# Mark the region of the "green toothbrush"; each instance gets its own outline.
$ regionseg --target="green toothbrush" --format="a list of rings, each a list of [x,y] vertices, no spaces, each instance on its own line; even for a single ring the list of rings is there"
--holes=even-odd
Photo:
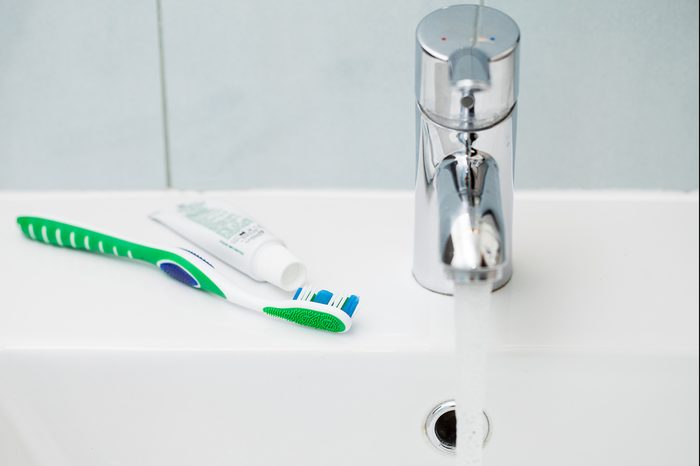
[[[145,262],[154,265],[171,277],[187,285],[219,296],[235,304],[308,327],[339,333],[348,331],[352,323],[352,318],[360,299],[355,295],[336,295],[326,290],[305,287],[297,289],[293,297],[287,300],[278,300],[271,302],[243,290],[232,283],[216,270],[211,259],[207,259],[204,253],[191,251],[185,248],[171,249],[148,246],[102,233],[86,228],[45,218],[28,216],[19,216],[17,221],[24,235],[33,240],[56,246],[69,248]]]

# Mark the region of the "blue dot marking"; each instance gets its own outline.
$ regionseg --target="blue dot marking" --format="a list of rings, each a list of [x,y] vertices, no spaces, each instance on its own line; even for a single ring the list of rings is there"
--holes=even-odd
[[[161,261],[158,265],[161,270],[169,276],[174,279],[186,285],[197,288],[199,287],[199,283],[197,281],[189,272],[179,265],[173,262],[165,261]]]
[[[496,37],[494,36],[492,36],[490,37],[489,38],[490,41],[495,41],[496,39]]]

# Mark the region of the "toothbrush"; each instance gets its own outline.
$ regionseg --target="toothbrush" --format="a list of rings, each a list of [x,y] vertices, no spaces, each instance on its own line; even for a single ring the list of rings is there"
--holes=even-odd
[[[202,253],[183,248],[172,249],[148,246],[102,233],[86,228],[45,218],[28,216],[19,216],[17,221],[24,235],[30,239],[48,244],[144,262],[154,265],[171,277],[187,285],[219,296],[235,304],[305,326],[337,333],[345,333],[352,325],[352,317],[360,299],[355,295],[343,296],[334,294],[329,291],[305,287],[297,289],[293,297],[287,300],[276,300],[270,301],[242,290],[218,272],[210,260]]]

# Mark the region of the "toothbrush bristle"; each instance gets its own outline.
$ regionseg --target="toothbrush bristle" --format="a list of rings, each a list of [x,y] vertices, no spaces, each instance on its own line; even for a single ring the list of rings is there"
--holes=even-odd
[[[326,290],[319,290],[314,296],[312,300],[314,302],[324,304],[328,304],[332,298],[334,296],[333,295],[330,291]]]
[[[350,317],[353,315],[359,302],[359,297],[353,295],[345,296],[347,295],[336,294],[324,289],[318,289],[307,287],[299,287],[296,291],[292,299],[299,301],[309,301],[334,307],[341,310]]]
[[[359,297],[355,295],[350,295],[341,306],[341,310],[342,310],[351,317],[355,311],[357,306],[359,303]]]
[[[338,295],[333,295],[330,302],[329,303],[330,306],[335,307],[337,307],[336,306],[338,299]]]

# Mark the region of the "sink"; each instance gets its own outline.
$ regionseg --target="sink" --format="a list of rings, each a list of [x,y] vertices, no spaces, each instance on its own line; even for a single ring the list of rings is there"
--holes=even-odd
[[[146,267],[115,259],[39,245],[23,239],[13,221],[17,214],[35,213],[69,219],[153,243],[183,243],[177,236],[146,218],[147,213],[203,193],[173,191],[113,193],[0,193],[0,250],[4,259],[0,300],[0,466],[216,466],[327,465],[437,466],[454,464],[453,456],[432,446],[425,432],[426,417],[437,406],[454,397],[452,299],[418,287],[411,274],[413,195],[405,192],[265,191],[208,192],[207,197],[224,199],[256,216],[308,264],[311,282],[338,291],[356,292],[362,298],[351,332],[341,335],[313,331],[241,309],[211,295],[196,292]],[[485,452],[487,465],[588,466],[691,466],[698,465],[698,193],[545,191],[516,193],[514,229],[515,275],[508,286],[494,294],[489,354],[487,409],[493,432]],[[267,284],[250,283],[259,293],[275,293]]]

